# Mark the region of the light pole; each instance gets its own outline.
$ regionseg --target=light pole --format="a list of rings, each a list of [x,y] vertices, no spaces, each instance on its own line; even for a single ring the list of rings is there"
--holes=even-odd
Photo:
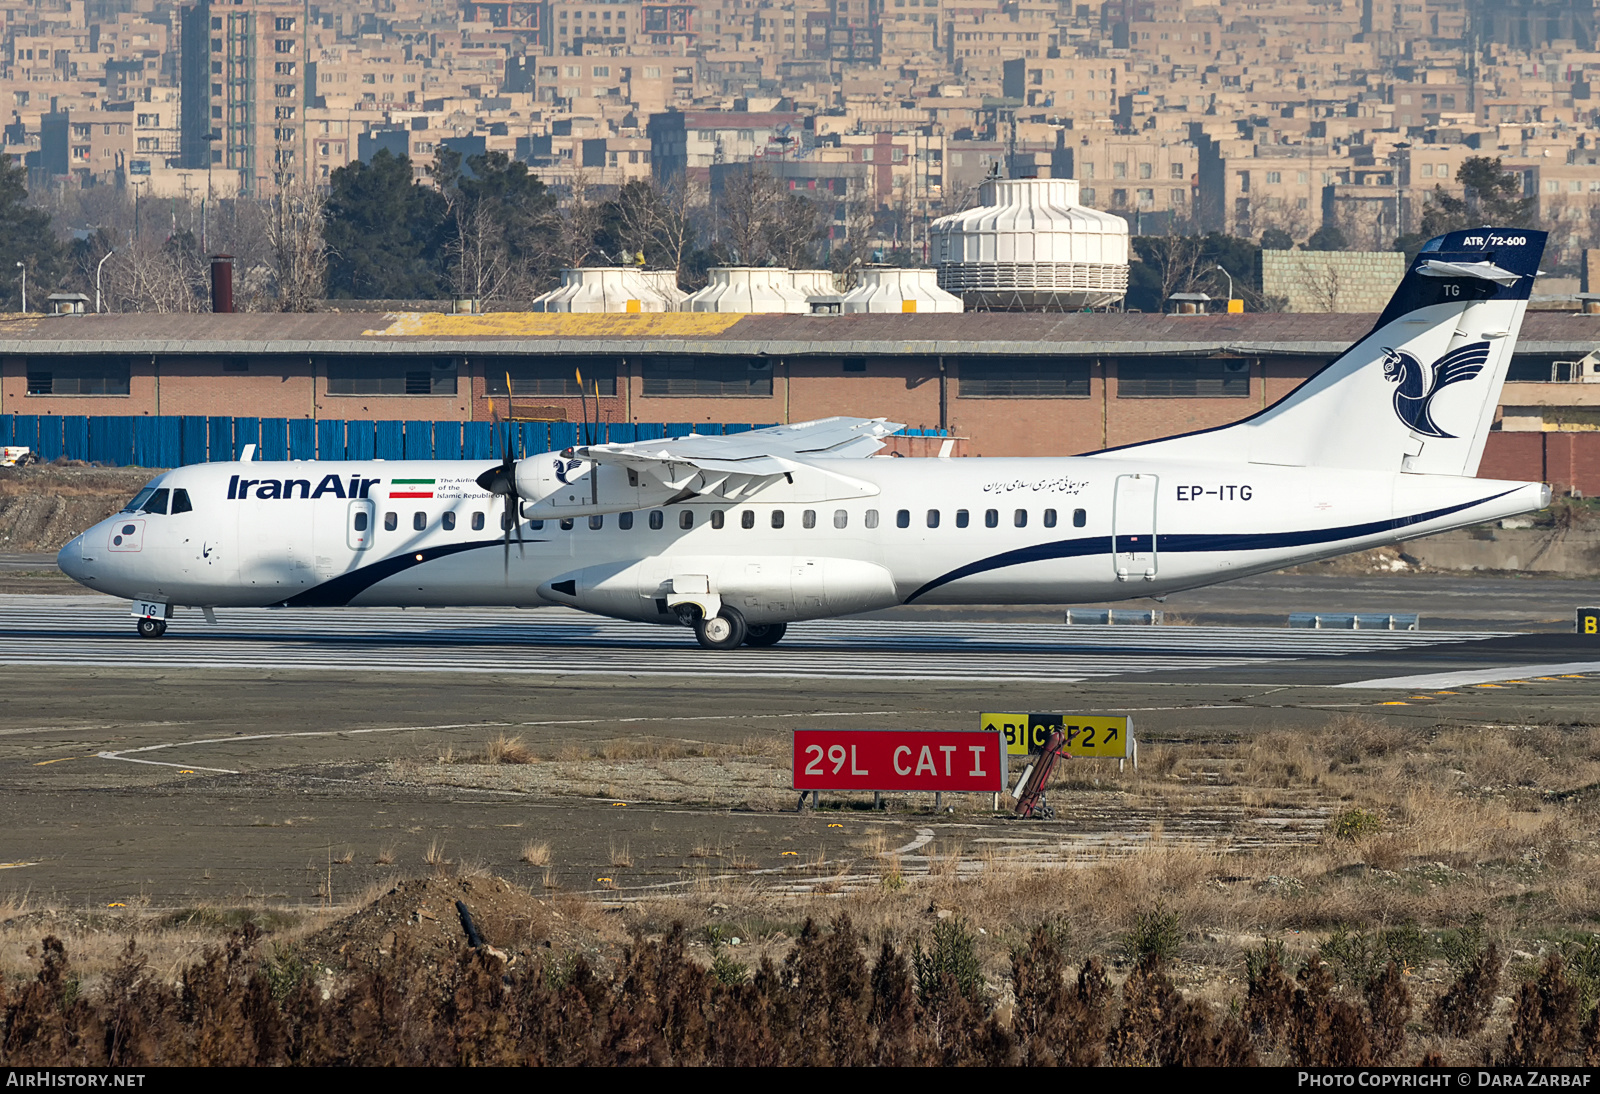
[[[27,311],[26,282],[26,268],[24,262],[18,261],[15,265],[21,272],[21,312],[25,315]]]
[[[101,312],[101,270],[106,260],[115,253],[115,249],[113,248],[97,263],[95,284],[96,290],[95,299],[97,315]]]
[[[1214,264],[1212,269],[1223,274],[1228,282],[1228,299],[1231,303],[1234,297],[1233,284],[1231,274],[1219,265]]]

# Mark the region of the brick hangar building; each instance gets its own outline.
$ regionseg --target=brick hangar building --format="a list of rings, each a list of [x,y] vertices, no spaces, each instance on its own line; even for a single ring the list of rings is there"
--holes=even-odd
[[[591,393],[597,384],[599,417],[610,422],[775,423],[843,414],[885,417],[964,438],[958,452],[969,456],[1070,455],[1235,421],[1279,400],[1371,328],[1372,315],[1201,315],[990,313],[935,315],[589,315],[498,313],[479,315],[348,313],[139,314],[29,317],[0,322],[0,415],[248,415],[274,418],[484,422],[513,416],[579,420],[583,415],[574,371],[580,368]],[[1600,383],[1584,383],[1583,359],[1600,345],[1600,316],[1534,311],[1526,319],[1482,473],[1600,491]]]

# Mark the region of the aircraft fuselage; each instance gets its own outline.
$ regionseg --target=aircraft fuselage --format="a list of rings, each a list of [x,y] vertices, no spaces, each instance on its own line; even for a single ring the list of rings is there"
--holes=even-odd
[[[61,569],[96,590],[122,597],[196,607],[565,605],[620,618],[675,624],[677,604],[701,592],[715,594],[755,624],[834,616],[901,604],[1077,603],[1159,595],[1542,508],[1549,500],[1543,485],[1459,477],[1252,464],[1183,464],[1101,457],[819,460],[737,504],[709,496],[633,512],[520,521],[505,547],[501,500],[478,485],[484,462],[253,462],[188,466],[164,473],[149,485],[166,493],[162,512],[124,512],[89,529],[60,552]]]

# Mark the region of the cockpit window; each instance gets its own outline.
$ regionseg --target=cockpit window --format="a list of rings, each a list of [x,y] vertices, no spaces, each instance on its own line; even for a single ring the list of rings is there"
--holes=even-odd
[[[136,494],[132,500],[124,507],[123,512],[135,512],[140,511],[144,504],[155,491],[154,487],[145,487]]]
[[[141,508],[143,512],[155,514],[166,514],[168,510],[169,490],[165,488],[155,489]]]
[[[177,514],[194,511],[186,489],[173,489],[170,513]]]

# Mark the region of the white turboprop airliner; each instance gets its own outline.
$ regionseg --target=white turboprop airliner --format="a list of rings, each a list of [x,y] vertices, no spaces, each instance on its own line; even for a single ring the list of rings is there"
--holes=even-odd
[[[118,514],[73,539],[59,554],[60,569],[92,589],[132,600],[141,636],[160,637],[175,606],[219,607],[561,605],[621,619],[692,626],[701,645],[717,649],[776,644],[789,623],[907,604],[1069,603],[1161,595],[1546,507],[1547,485],[1475,478],[1546,237],[1537,231],[1486,229],[1450,233],[1426,244],[1371,333],[1280,402],[1231,426],[1070,458],[868,459],[898,426],[878,419],[834,418],[737,434],[585,446],[492,464],[468,461],[223,463],[180,467],[156,477]]]

